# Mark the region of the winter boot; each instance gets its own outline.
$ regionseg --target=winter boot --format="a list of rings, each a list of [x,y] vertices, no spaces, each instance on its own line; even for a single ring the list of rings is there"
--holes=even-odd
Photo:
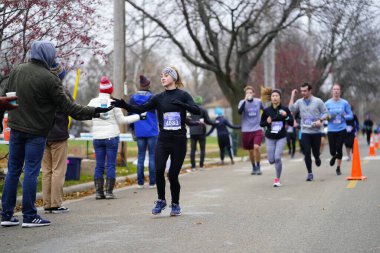
[[[94,179],[94,181],[96,192],[96,199],[105,199],[104,190],[104,179],[103,177],[101,178]]]
[[[113,194],[113,190],[115,185],[116,180],[113,178],[107,178],[106,181],[106,194],[105,198],[108,199],[114,199],[117,197]]]

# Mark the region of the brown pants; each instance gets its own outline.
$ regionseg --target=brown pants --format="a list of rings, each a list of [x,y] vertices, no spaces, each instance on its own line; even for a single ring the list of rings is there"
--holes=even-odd
[[[42,166],[42,182],[43,202],[44,208],[53,208],[62,206],[63,196],[63,187],[65,180],[65,175],[67,168],[67,140],[62,141],[48,141],[46,144],[43,157]]]

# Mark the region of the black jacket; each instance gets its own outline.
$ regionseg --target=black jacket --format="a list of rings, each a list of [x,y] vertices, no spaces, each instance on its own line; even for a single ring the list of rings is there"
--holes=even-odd
[[[207,136],[211,134],[216,127],[217,131],[217,134],[218,136],[229,135],[229,131],[228,131],[227,127],[234,129],[241,129],[241,126],[237,126],[233,125],[226,119],[222,116],[218,116],[215,120],[215,123],[207,134]]]
[[[293,126],[294,121],[289,109],[286,107],[280,104],[276,109],[271,105],[263,110],[263,112],[261,118],[260,126],[265,128],[265,137],[269,138],[270,139],[280,139],[286,137],[286,130],[285,128],[286,124]],[[284,117],[280,114],[280,110],[284,110],[285,111],[287,115]],[[266,119],[270,116],[273,122],[269,124]]]
[[[69,138],[68,123],[69,123],[68,114],[63,112],[62,111],[58,109],[55,114],[55,121],[53,127],[50,131],[47,137],[48,142],[49,141],[61,141],[65,140]],[[65,87],[64,89],[66,94],[70,99],[71,101],[75,101],[74,100],[69,92]]]
[[[215,123],[210,120],[207,110],[201,107],[199,107],[201,111],[201,115],[191,114],[191,121],[195,121],[198,122],[202,119],[205,121],[203,122],[209,125],[213,125]],[[196,135],[206,135],[206,129],[205,125],[201,124],[200,125],[192,126],[190,126],[190,134],[191,136]]]

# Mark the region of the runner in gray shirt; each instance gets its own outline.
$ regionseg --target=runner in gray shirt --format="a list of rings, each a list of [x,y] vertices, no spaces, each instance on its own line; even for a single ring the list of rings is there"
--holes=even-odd
[[[263,132],[260,126],[260,110],[263,110],[263,106],[260,99],[254,98],[255,92],[254,88],[251,86],[246,86],[244,89],[245,95],[245,99],[240,101],[238,107],[238,111],[242,116],[241,129],[242,127],[242,138],[243,148],[249,151],[249,155],[252,165],[252,175],[261,175],[262,173],[260,169],[261,152],[260,152],[263,136]]]
[[[315,159],[316,166],[320,167],[321,163],[320,154],[321,132],[321,126],[323,125],[323,121],[327,118],[327,111],[326,107],[321,99],[311,95],[312,86],[308,83],[304,83],[301,87],[301,94],[303,98],[299,99],[294,103],[294,98],[297,92],[297,88],[292,91],[291,98],[289,104],[289,108],[292,113],[295,114],[299,111],[301,119],[300,123],[301,127],[302,135],[300,144],[301,144],[304,151],[305,161],[306,166],[308,172],[307,181],[313,181],[311,153],[312,152]]]

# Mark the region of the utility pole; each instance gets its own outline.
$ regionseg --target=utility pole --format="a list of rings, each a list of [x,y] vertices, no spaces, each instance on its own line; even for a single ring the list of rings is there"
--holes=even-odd
[[[125,0],[113,0],[114,14],[114,55],[113,74],[114,94],[117,94],[116,97],[120,97],[124,92],[125,70],[125,16]],[[126,166],[127,158],[127,150],[125,142],[121,142],[121,152],[120,150],[121,157]],[[126,132],[126,127],[124,124],[121,128],[121,132],[124,133]]]
[[[270,44],[269,44],[265,50],[264,55],[264,83],[265,87],[268,87],[274,89],[275,87],[275,41],[274,38]]]

